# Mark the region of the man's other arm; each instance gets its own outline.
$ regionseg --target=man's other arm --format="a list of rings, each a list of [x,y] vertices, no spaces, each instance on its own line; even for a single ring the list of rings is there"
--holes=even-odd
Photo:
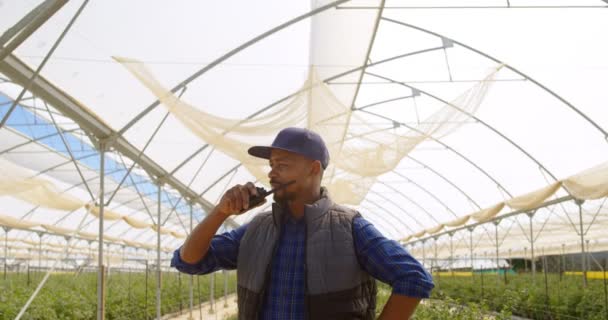
[[[375,278],[392,286],[392,294],[384,308],[379,319],[387,320],[391,319],[409,319],[413,314],[421,299],[429,297],[434,286],[431,275],[425,270],[423,266],[400,245],[395,241],[385,238],[371,223],[360,217],[355,219],[353,223],[353,233],[357,255],[362,268]]]

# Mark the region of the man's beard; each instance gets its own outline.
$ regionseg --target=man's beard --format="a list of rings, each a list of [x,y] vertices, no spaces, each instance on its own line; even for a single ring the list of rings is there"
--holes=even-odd
[[[294,200],[296,197],[296,193],[292,192],[288,192],[284,190],[279,193],[274,193],[273,196],[273,200],[277,203],[282,205],[286,204],[290,201]]]

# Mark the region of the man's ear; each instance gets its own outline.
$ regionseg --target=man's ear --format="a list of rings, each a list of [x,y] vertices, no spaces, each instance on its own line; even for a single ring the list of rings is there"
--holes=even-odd
[[[321,171],[321,165],[320,161],[316,160],[312,162],[311,173],[313,175],[320,175]]]

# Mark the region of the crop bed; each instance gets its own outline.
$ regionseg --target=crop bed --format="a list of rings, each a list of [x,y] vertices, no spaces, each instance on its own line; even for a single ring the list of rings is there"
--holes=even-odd
[[[96,318],[97,294],[97,273],[91,272],[76,275],[72,273],[59,273],[51,275],[45,285],[31,305],[22,319],[92,319]],[[156,314],[156,273],[149,272],[147,278],[145,272],[113,272],[107,277],[106,298],[106,319],[145,319],[154,318]],[[42,278],[43,274],[30,273],[28,282],[28,274],[21,274],[9,273],[4,281],[0,275],[0,319],[13,319],[30,296]],[[163,314],[171,313],[187,309],[189,305],[189,276],[173,272],[162,272],[162,303],[161,310]],[[210,275],[194,277],[194,306],[209,299],[210,285]],[[217,300],[224,297],[224,276],[219,272],[215,277],[215,296]],[[235,272],[229,272],[228,277],[228,294],[234,292],[236,280]]]

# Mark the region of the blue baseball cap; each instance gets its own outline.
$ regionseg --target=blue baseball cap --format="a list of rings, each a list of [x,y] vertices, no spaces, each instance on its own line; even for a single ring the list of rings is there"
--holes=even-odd
[[[248,153],[253,156],[266,159],[270,159],[271,149],[278,149],[299,154],[313,160],[317,160],[321,162],[323,169],[326,169],[329,163],[329,153],[325,144],[320,135],[308,129],[291,127],[280,131],[274,140],[271,146],[254,146],[248,149]]]

